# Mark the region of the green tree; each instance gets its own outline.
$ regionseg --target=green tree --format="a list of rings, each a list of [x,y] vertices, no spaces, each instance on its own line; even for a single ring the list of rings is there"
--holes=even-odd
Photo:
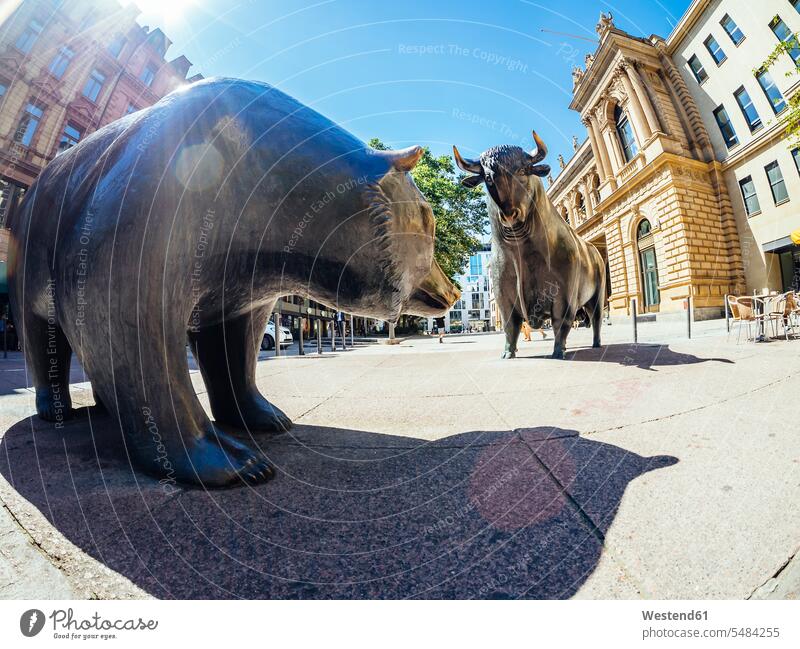
[[[785,122],[785,133],[789,141],[788,145],[792,147],[800,145],[800,92],[795,92],[787,100],[787,114],[780,116]],[[756,75],[773,67],[778,59],[784,54],[789,55],[800,48],[800,37],[796,33],[778,44],[759,68],[752,70]],[[796,65],[784,76],[789,77],[800,76],[800,68]]]
[[[434,255],[445,274],[452,279],[463,271],[469,260],[469,256],[478,250],[487,228],[488,219],[484,197],[480,187],[470,189],[459,183],[464,174],[457,174],[454,162],[449,156],[434,157],[426,146],[422,157],[411,173],[416,184],[431,206],[436,221],[436,231]],[[387,146],[376,137],[368,141],[371,147],[380,150],[389,150]]]

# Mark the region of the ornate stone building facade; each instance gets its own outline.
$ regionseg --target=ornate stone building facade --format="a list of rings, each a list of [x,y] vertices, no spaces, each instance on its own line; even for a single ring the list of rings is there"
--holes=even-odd
[[[26,190],[46,164],[62,149],[73,145],[88,134],[128,113],[150,105],[178,86],[199,79],[200,75],[186,79],[191,63],[183,55],[167,62],[165,55],[171,43],[161,30],[140,26],[136,21],[138,11],[133,3],[123,7],[111,0],[77,0],[70,2],[55,2],[51,0],[28,0],[5,3],[0,11],[0,313],[6,302],[6,267],[8,232],[4,226]]]
[[[602,15],[597,27],[600,44],[594,53],[586,56],[586,68],[573,71],[574,91],[570,108],[579,112],[588,135],[547,191],[560,213],[582,236],[596,245],[606,257],[610,291],[609,300],[611,315],[628,315],[635,299],[639,310],[662,314],[684,310],[686,298],[691,296],[696,319],[721,315],[725,294],[745,291],[745,279],[734,212],[720,163],[716,160],[708,133],[684,80],[665,48],[665,41],[658,37],[638,38],[616,28],[610,15]]]

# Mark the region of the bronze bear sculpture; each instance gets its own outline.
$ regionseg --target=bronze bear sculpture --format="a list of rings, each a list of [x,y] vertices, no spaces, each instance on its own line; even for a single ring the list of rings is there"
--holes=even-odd
[[[551,318],[555,342],[552,357],[563,360],[567,336],[578,313],[582,310],[587,314],[593,328],[593,347],[601,346],[600,332],[606,297],[606,281],[605,264],[598,250],[579,236],[560,216],[548,198],[540,178],[549,174],[550,166],[540,163],[546,155],[546,146],[533,131],[536,149],[531,155],[518,146],[503,145],[490,148],[474,160],[463,158],[454,145],[453,149],[457,166],[470,174],[461,181],[465,186],[473,187],[484,182],[488,193],[487,203],[492,235],[491,273],[506,340],[503,358],[515,358],[521,325],[526,320],[538,329],[547,318]]]
[[[10,300],[22,330],[25,358],[35,387],[38,416],[57,423],[70,416],[69,365],[74,350],[91,382],[96,399],[119,424],[127,453],[139,468],[166,479],[211,487],[266,480],[274,471],[262,454],[214,425],[203,409],[190,381],[187,342],[199,364],[216,423],[253,432],[287,430],[291,420],[259,393],[255,383],[257,352],[269,317],[280,295],[302,295],[343,311],[394,322],[403,313],[429,316],[444,313],[460,295],[433,259],[434,216],[408,173],[423,154],[419,146],[400,151],[377,151],[315,111],[267,84],[225,78],[206,80],[175,91],[151,107],[109,124],[54,159],[31,187],[11,225]]]

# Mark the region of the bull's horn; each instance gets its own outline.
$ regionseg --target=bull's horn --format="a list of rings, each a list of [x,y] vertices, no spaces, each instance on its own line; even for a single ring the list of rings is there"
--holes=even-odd
[[[536,149],[531,152],[532,160],[533,163],[539,162],[545,158],[547,154],[547,147],[539,137],[535,131],[536,130],[532,130],[533,139],[536,145]]]
[[[480,160],[466,159],[461,156],[455,144],[453,147],[454,156],[457,166],[461,169],[466,172],[477,174],[482,172],[482,168]]]
[[[403,172],[411,171],[416,165],[422,156],[424,151],[422,147],[416,145],[405,149],[397,150],[374,151],[374,153],[386,159],[389,165],[396,170]]]

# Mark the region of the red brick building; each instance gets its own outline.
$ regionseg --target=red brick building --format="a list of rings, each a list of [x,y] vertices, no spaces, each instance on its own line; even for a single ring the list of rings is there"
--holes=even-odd
[[[172,43],[160,29],[150,29],[137,23],[138,10],[133,3],[123,7],[113,0],[74,0],[67,2],[52,0],[14,0],[0,8],[0,167],[0,312],[5,312],[7,301],[6,263],[9,231],[4,227],[24,193],[46,164],[62,149],[73,145],[88,134],[126,114],[150,105],[180,85],[200,79],[201,74],[186,78],[192,63],[182,55],[168,61],[165,54]]]

